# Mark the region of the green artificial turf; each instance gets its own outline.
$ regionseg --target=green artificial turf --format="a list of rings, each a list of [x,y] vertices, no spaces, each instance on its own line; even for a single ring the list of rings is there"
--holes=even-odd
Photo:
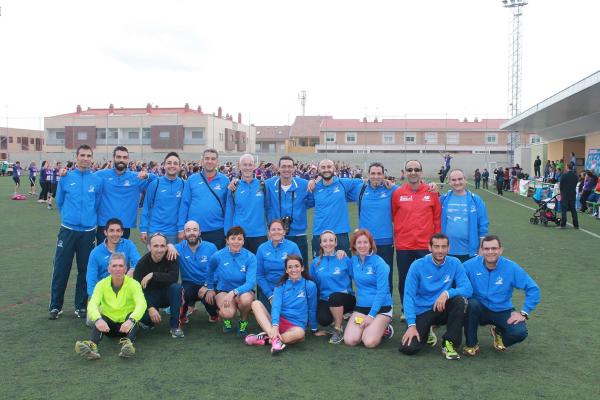
[[[531,317],[528,340],[499,355],[494,352],[486,329],[480,328],[481,355],[450,362],[442,358],[439,348],[426,348],[414,357],[403,356],[397,351],[405,326],[397,319],[393,322],[397,335],[374,350],[328,344],[325,338],[309,337],[305,343],[292,346],[273,358],[266,347],[246,347],[238,337],[222,335],[219,325],[209,324],[204,309],[194,313],[181,341],[172,339],[165,324],[151,332],[141,331],[138,337],[136,357],[130,360],[118,359],[118,340],[105,338],[100,345],[101,359],[94,362],[83,360],[73,352],[75,340],[88,338],[89,330],[72,314],[74,266],[65,299],[64,314],[56,321],[48,321],[47,316],[52,260],[59,221],[57,210],[50,211],[33,200],[11,202],[12,179],[0,177],[0,262],[2,274],[0,297],[0,399],[112,399],[122,398],[167,399],[267,399],[271,398],[370,399],[410,398],[415,399],[600,399],[598,379],[600,364],[598,307],[600,282],[598,254],[599,239],[581,231],[531,225],[529,221],[532,211],[487,192],[480,192],[487,204],[491,222],[490,232],[501,236],[505,249],[504,255],[520,263],[541,286],[542,302]],[[581,215],[581,227],[600,234],[600,221]],[[506,197],[533,208],[533,201],[507,193]],[[351,206],[352,224],[356,224],[356,208]],[[516,295],[517,308],[522,303],[521,293]],[[256,324],[252,319],[249,331],[256,331]],[[132,235],[141,249],[136,230]]]

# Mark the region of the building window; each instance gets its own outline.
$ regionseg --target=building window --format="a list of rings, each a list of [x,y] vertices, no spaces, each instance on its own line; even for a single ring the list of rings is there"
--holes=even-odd
[[[82,141],[87,140],[87,132],[83,131],[81,131],[77,133],[77,140]]]
[[[347,132],[345,135],[345,142],[348,144],[356,144],[357,142],[357,136],[356,132]]]
[[[541,140],[539,135],[532,134],[531,136],[530,134],[530,144],[539,144]]]
[[[455,145],[459,144],[459,133],[457,132],[447,132],[446,135],[446,144],[451,144]]]
[[[119,133],[117,128],[109,128],[108,133],[108,139],[117,140],[118,140],[119,136]]]
[[[30,144],[34,144],[35,142],[34,138],[30,138]]]
[[[412,133],[406,132],[404,135],[404,140],[405,144],[416,144],[416,133]]]
[[[17,144],[21,144],[21,137],[17,137]]]
[[[139,138],[139,131],[130,130],[129,132],[128,130],[128,139],[133,140],[138,140]]]
[[[145,139],[151,139],[151,129],[149,128],[142,128],[142,138]]]
[[[219,138],[220,142],[223,142],[224,140],[224,133],[222,132],[219,133]]]
[[[382,142],[384,144],[391,145],[395,144],[395,134],[392,132],[385,132],[383,133]]]
[[[106,129],[102,128],[98,128],[97,130],[96,128],[96,139],[99,140],[105,140],[106,138]]]
[[[65,135],[64,132],[65,131],[58,131],[54,134],[56,135],[56,139],[59,140],[64,140]]]
[[[437,132],[426,132],[425,135],[425,143],[428,144],[437,144],[438,142],[437,137],[438,139],[438,135]]]
[[[336,134],[333,132],[328,132],[326,133],[325,134],[325,143],[335,143],[336,141]]]
[[[497,133],[487,133],[486,136],[486,144],[497,144],[498,142],[498,140]]]
[[[191,134],[191,138],[193,139],[197,139],[202,140],[204,138],[203,135],[203,131],[192,131]]]
[[[170,137],[170,132],[168,131],[161,131],[159,134],[159,138],[162,140],[168,140]]]
[[[0,149],[5,150],[7,150],[7,144],[8,146],[7,137],[5,136],[0,136]]]

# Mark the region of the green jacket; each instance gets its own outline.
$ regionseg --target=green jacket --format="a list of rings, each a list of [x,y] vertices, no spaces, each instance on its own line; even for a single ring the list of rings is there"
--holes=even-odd
[[[140,320],[146,311],[147,305],[140,283],[128,276],[125,276],[123,285],[117,294],[115,293],[111,284],[111,275],[97,282],[93,294],[88,304],[87,312],[91,321],[95,321],[103,315],[118,323],[125,321],[129,313],[136,321]]]

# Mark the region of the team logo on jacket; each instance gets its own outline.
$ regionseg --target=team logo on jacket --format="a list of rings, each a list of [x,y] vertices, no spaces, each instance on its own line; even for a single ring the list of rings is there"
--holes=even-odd
[[[366,271],[366,274],[369,275],[373,275],[374,273],[374,272],[372,267],[368,267]]]
[[[168,189],[163,189],[162,188],[161,193],[165,193],[167,190]]]
[[[269,252],[265,253],[265,256],[269,256],[271,253],[272,252]]]
[[[181,191],[177,191],[176,194],[177,195],[174,197],[179,198],[181,197]]]
[[[60,240],[57,242],[57,247],[61,247],[62,249],[63,245],[63,242],[64,241]]]
[[[305,294],[303,290],[302,290],[298,293],[297,297],[300,298],[304,298],[305,296]]]
[[[430,195],[426,195],[423,197],[423,201],[427,202],[431,201],[431,197]]]
[[[339,268],[340,267],[335,267],[333,274],[334,275],[339,275],[341,272]]]
[[[381,193],[380,198],[387,198],[388,197],[386,193]]]
[[[245,265],[241,265],[240,268],[240,272],[246,272],[246,267]]]
[[[412,201],[412,195],[410,196],[401,195],[399,198],[399,202],[405,202]]]
[[[281,259],[284,260],[287,258],[287,254],[285,251],[282,255]]]
[[[205,255],[203,255],[200,262],[204,263],[208,261],[208,257]]]
[[[125,180],[124,185],[125,186],[130,186],[130,184],[129,180]]]
[[[258,197],[264,196],[263,195],[263,194],[261,190],[260,190],[256,192],[255,196]]]
[[[450,276],[448,275],[446,275],[443,282],[446,283],[450,282]]]
[[[502,285],[503,283],[503,279],[502,277],[498,277],[496,280],[495,284],[498,285]]]
[[[220,190],[222,189],[220,184],[216,184],[213,188],[213,190]]]
[[[333,193],[337,193],[341,191],[340,190],[338,186],[337,185],[334,189]]]
[[[90,185],[88,189],[88,192],[92,193],[95,192],[95,187],[92,185]]]

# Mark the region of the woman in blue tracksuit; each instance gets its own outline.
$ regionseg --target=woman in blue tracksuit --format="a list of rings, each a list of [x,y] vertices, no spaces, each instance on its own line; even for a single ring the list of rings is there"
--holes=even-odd
[[[337,237],[333,231],[326,230],[320,236],[320,256],[314,259],[309,270],[310,275],[317,285],[319,293],[319,298],[317,308],[317,320],[321,326],[329,327],[334,322],[334,330],[329,342],[333,344],[341,343],[343,339],[343,331],[342,326],[343,314],[353,312],[356,301],[352,291],[352,284],[350,274],[351,263],[348,257],[341,258],[336,255]]]
[[[344,342],[350,346],[356,346],[362,342],[366,348],[373,348],[380,344],[382,337],[392,338],[393,330],[390,323],[392,318],[392,299],[389,289],[388,277],[389,267],[382,258],[376,255],[376,246],[373,238],[368,230],[357,230],[351,240],[351,249],[354,254],[350,271],[355,284],[357,295],[356,307],[346,328],[344,335]]]
[[[289,255],[285,261],[285,271],[274,291],[271,315],[261,301],[252,302],[252,310],[259,325],[265,331],[258,334],[249,335],[244,339],[247,345],[264,346],[268,340],[271,344],[271,353],[276,354],[282,351],[287,345],[304,341],[306,328],[309,323],[313,334],[317,329],[316,313],[317,299],[317,289],[315,283],[309,279],[302,262],[302,258],[297,255]]]
[[[233,333],[232,320],[239,310],[240,316],[238,335],[245,337],[247,333],[248,317],[254,297],[254,288],[256,284],[256,259],[255,255],[243,247],[245,236],[243,228],[236,226],[228,230],[226,236],[226,247],[213,254],[210,259],[207,282],[208,290],[206,297],[206,302],[212,305],[215,301],[219,311],[219,315],[223,320],[223,333]]]
[[[269,223],[269,241],[263,243],[258,247],[256,255],[257,263],[257,283],[259,289],[258,298],[265,306],[269,311],[271,308],[271,303],[274,289],[276,285],[285,272],[285,261],[288,255],[294,254],[300,256],[301,253],[296,243],[284,238],[285,232],[282,220],[275,219]]]

